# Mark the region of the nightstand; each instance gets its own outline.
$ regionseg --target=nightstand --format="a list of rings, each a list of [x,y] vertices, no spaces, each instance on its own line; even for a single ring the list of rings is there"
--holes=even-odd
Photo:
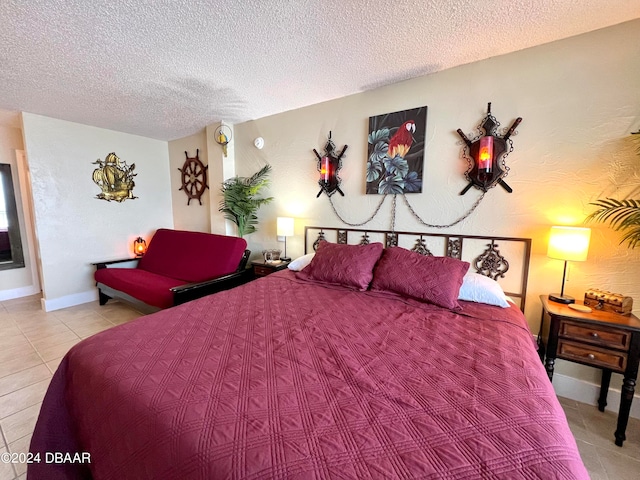
[[[268,263],[262,260],[252,261],[251,264],[253,269],[253,273],[255,278],[266,276],[280,270],[286,269],[290,262]]]
[[[636,384],[640,357],[640,321],[635,315],[621,315],[593,309],[590,313],[577,312],[567,305],[549,301],[547,294],[540,296],[543,308],[539,338],[539,345],[544,350],[544,339],[546,338],[546,357],[544,363],[549,379],[552,380],[555,362],[558,358],[602,369],[602,379],[598,407],[600,411],[604,411],[612,372],[624,374],[618,420],[615,435],[615,444],[621,446],[626,438],[625,433]]]

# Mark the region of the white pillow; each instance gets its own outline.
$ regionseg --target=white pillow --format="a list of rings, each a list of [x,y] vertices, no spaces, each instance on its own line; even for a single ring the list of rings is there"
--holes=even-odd
[[[461,300],[470,301],[498,306],[505,308],[509,307],[509,303],[505,294],[501,286],[494,280],[486,276],[473,272],[467,272],[463,279],[463,283],[460,289],[458,299]]]
[[[288,264],[288,269],[295,271],[300,271],[304,269],[311,261],[316,253],[310,253],[303,256],[297,258]]]

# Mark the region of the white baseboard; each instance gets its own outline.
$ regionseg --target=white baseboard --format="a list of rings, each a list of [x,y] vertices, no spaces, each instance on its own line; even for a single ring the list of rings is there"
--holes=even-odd
[[[5,290],[0,291],[0,301],[4,301],[38,294],[40,293],[40,287],[33,285],[30,286]]]
[[[560,374],[554,373],[552,384],[557,395],[584,403],[596,406],[600,391],[600,385],[595,384],[568,376]],[[621,394],[620,389],[613,386],[609,387],[606,410],[617,414],[619,409]],[[631,407],[630,416],[636,418],[640,419],[640,397],[636,391]]]
[[[48,312],[74,306],[95,301],[98,299],[98,293],[95,289],[93,290],[79,293],[53,299],[41,299],[41,303],[44,311]]]

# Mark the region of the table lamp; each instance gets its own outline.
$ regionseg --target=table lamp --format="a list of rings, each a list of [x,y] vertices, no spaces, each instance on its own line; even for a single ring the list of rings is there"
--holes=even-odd
[[[564,287],[568,261],[585,261],[587,257],[591,232],[590,228],[559,226],[552,226],[550,234],[547,256],[554,259],[564,260],[564,268],[561,292],[549,294],[549,300],[559,303],[568,304],[576,303],[573,297],[564,294]]]
[[[292,258],[287,257],[286,250],[286,236],[294,236],[294,219],[290,217],[277,217],[277,236],[281,236],[284,237],[284,256],[280,257],[280,260],[285,261],[290,261]]]

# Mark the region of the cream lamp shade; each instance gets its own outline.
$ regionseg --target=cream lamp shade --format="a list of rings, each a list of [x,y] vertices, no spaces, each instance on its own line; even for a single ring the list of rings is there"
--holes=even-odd
[[[564,294],[564,287],[568,261],[586,261],[589,247],[591,231],[590,228],[561,226],[553,226],[550,233],[547,256],[554,259],[564,260],[564,268],[561,292],[549,294],[549,299],[555,302],[567,304],[575,303],[575,298]]]
[[[287,257],[286,250],[286,237],[294,235],[294,218],[288,217],[277,217],[277,236],[284,236],[284,256],[280,258],[283,261],[290,261],[292,258]]]
[[[549,241],[547,256],[554,259],[570,261],[586,261],[589,247],[591,231],[589,228],[575,227],[552,226]]]
[[[294,235],[294,219],[290,217],[277,217],[277,235],[286,237]]]

